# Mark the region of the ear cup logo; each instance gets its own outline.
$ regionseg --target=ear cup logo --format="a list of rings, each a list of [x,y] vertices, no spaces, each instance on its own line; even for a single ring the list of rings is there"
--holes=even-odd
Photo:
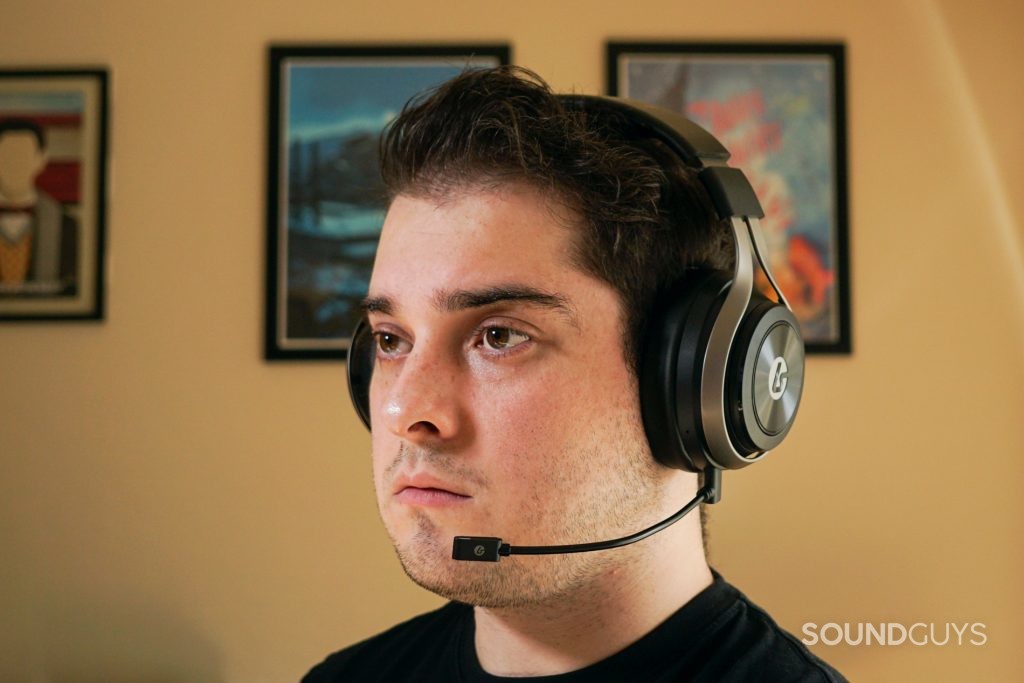
[[[784,358],[781,356],[775,358],[770,369],[769,376],[769,394],[773,400],[778,400],[784,395],[788,382],[788,367]]]

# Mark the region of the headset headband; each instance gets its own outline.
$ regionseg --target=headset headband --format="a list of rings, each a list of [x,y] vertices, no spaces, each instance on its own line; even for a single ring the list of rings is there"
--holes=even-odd
[[[763,218],[764,212],[748,180],[741,170],[726,166],[730,153],[714,136],[691,120],[670,110],[632,100],[599,96],[573,95],[558,95],[559,99],[568,109],[615,116],[622,119],[619,130],[627,137],[638,138],[654,137],[664,143],[688,166],[698,171],[698,176],[706,188],[720,218],[740,217]]]

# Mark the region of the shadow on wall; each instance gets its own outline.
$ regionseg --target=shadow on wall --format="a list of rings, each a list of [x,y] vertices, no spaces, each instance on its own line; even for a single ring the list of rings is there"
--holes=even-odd
[[[83,602],[72,599],[20,612],[12,622],[10,612],[0,619],[0,682],[12,683],[224,683],[219,649],[192,625],[171,611],[154,605]]]

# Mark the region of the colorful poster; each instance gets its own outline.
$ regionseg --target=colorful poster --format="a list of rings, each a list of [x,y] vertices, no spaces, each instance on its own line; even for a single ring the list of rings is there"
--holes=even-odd
[[[810,351],[849,351],[846,262],[845,140],[841,130],[842,115],[838,108],[841,81],[834,52],[814,54],[804,50],[787,54],[764,48],[760,54],[751,46],[741,53],[727,46],[676,47],[676,52],[660,51],[650,45],[643,50],[620,48],[615,54],[617,94],[681,112],[711,132],[731,153],[730,164],[743,170],[752,183],[767,216],[760,223],[768,246],[770,267],[799,320]]]
[[[105,72],[39,71],[0,71],[0,318],[22,320],[75,318],[96,319],[102,317],[102,262],[105,168]]]

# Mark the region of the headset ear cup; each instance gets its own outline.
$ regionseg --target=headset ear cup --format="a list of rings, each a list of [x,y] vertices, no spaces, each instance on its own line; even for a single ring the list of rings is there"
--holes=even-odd
[[[727,421],[730,437],[738,451],[744,456],[769,451],[779,445],[788,433],[795,419],[802,393],[804,369],[804,347],[798,321],[789,309],[756,293],[734,341],[727,379]]]
[[[701,425],[700,405],[702,366],[711,329],[730,283],[730,277],[726,272],[707,269],[689,271],[660,297],[645,328],[639,368],[641,408],[646,434],[655,459],[666,466],[693,472],[702,472],[708,465],[707,449]]]
[[[369,403],[369,391],[375,362],[376,350],[370,326],[365,319],[359,319],[350,339],[350,344],[347,356],[347,382],[350,398],[359,417],[367,429],[371,429]]]

